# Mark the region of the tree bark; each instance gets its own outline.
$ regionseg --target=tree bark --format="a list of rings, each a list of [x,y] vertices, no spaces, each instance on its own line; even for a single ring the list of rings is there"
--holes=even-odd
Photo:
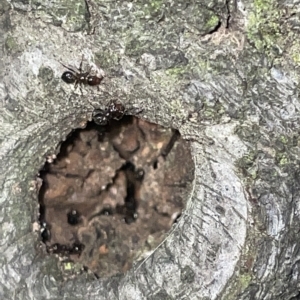
[[[0,32],[1,51],[0,70],[1,123],[0,132],[1,204],[0,224],[1,256],[0,299],[217,299],[300,299],[299,250],[299,217],[300,213],[299,164],[299,44],[300,5],[296,0],[278,2],[274,0],[234,1],[207,0],[197,1],[124,1],[70,0],[57,2],[16,0],[7,2],[3,0],[0,4]],[[187,207],[180,220],[162,244],[144,261],[125,274],[114,278],[94,280],[87,274],[62,283],[62,274],[56,259],[44,255],[39,247],[38,234],[34,229],[38,216],[37,184],[36,177],[47,157],[59,151],[59,145],[73,129],[84,126],[94,108],[103,108],[109,101],[117,99],[122,102],[130,113],[161,125],[178,129],[183,137],[191,142],[195,166],[194,188],[187,200]],[[88,65],[100,65],[106,75],[100,90],[84,88],[82,92],[71,85],[66,85],[60,78],[65,69],[61,64],[79,66],[83,54]]]

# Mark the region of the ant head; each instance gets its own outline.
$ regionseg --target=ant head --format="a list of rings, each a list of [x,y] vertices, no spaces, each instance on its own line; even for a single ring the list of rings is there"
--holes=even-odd
[[[107,125],[107,124],[111,118],[110,112],[107,110],[96,109],[93,113],[93,121],[98,125],[104,126]]]
[[[76,82],[76,78],[75,74],[69,71],[67,71],[63,73],[61,77],[61,79],[65,82],[69,84],[74,83]]]

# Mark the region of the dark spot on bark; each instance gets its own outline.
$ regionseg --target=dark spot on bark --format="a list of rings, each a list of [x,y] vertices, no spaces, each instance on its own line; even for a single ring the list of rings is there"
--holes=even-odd
[[[224,215],[225,214],[225,210],[222,206],[218,205],[216,206],[216,210],[219,214]]]
[[[194,271],[188,266],[186,266],[182,269],[181,274],[181,281],[184,283],[193,283],[194,281],[195,274]]]
[[[174,298],[169,295],[168,295],[166,291],[161,291],[156,294],[150,297],[149,299],[154,300],[173,300]]]

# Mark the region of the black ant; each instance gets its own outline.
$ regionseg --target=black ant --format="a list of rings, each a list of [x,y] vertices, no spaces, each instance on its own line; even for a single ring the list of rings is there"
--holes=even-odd
[[[44,243],[52,238],[51,237],[50,227],[45,221],[41,221],[41,227],[40,231],[42,240]]]
[[[68,69],[69,71],[64,72],[61,77],[62,80],[68,84],[75,83],[75,89],[79,83],[80,86],[83,85],[95,86],[100,84],[104,77],[103,76],[99,77],[94,75],[90,75],[90,74],[92,67],[86,72],[83,72],[82,68],[83,60],[83,55],[82,58],[78,71],[76,71],[73,69],[61,63],[64,67]]]
[[[67,215],[67,219],[69,224],[74,226],[75,225],[79,224],[81,220],[80,219],[80,215],[78,211],[73,209],[73,210],[70,211]]]
[[[119,120],[122,118],[125,113],[125,107],[120,103],[116,103],[112,102],[108,107],[103,110],[101,109],[95,109],[93,113],[93,121],[98,125],[104,126],[105,125],[112,119]]]

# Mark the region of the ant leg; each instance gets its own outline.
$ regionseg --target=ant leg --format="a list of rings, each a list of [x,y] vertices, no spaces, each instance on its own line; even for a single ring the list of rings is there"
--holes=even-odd
[[[77,78],[74,85],[74,89],[76,89],[79,83],[80,83],[78,79]]]
[[[81,84],[80,80],[77,79],[77,80],[75,84],[75,89],[76,89],[78,85],[81,92],[82,97],[84,95],[82,89],[82,82]]]
[[[83,75],[87,78],[91,72],[92,68],[91,65],[89,69],[87,72],[82,73],[82,75]]]
[[[80,63],[79,68],[80,73],[82,73],[82,66],[84,58],[84,54],[82,54],[82,59]]]
[[[63,66],[67,69],[76,74],[77,72],[73,69],[67,66],[60,62],[61,65]]]

